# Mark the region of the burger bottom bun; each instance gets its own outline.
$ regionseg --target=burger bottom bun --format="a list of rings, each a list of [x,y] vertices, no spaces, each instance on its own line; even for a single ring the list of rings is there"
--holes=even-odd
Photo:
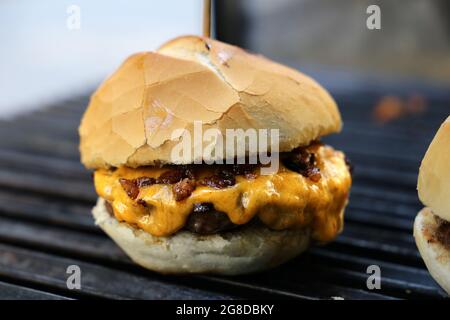
[[[435,239],[435,235],[438,224],[433,213],[430,208],[425,208],[420,211],[415,219],[414,226],[414,235],[417,246],[422,257],[429,271],[433,277],[444,290],[450,295],[450,249]]]
[[[273,231],[262,225],[251,225],[227,233],[211,235],[199,235],[186,231],[181,231],[170,237],[156,237],[124,222],[120,222],[107,211],[104,199],[99,198],[97,204],[92,211],[96,223],[126,252],[133,261],[145,268],[163,273],[210,273],[228,275],[244,274],[263,270],[275,267],[296,256],[308,248],[310,241],[310,229],[278,231]]]

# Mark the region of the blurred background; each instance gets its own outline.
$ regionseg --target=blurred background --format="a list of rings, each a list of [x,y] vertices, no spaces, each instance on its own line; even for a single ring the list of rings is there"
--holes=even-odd
[[[299,64],[310,65],[319,68],[365,72],[376,75],[385,74],[399,78],[415,78],[450,83],[450,2],[442,0],[375,1],[371,0],[297,0],[263,1],[259,0],[239,1],[232,0],[227,2],[227,9],[241,13],[234,16],[236,24],[223,26],[223,37],[230,41],[234,41],[247,46],[257,52],[261,52],[275,59]],[[379,5],[381,14],[381,30],[369,30],[366,25],[368,7],[373,4]],[[240,29],[245,31],[236,38]]]
[[[0,298],[79,298],[202,299],[245,298],[352,299],[442,298],[446,296],[430,276],[416,248],[412,232],[414,217],[423,206],[417,198],[417,173],[425,151],[440,125],[450,115],[450,1],[444,0],[338,0],[218,0],[213,2],[213,36],[256,52],[309,74],[329,90],[339,105],[345,127],[340,134],[327,136],[323,140],[345,153],[354,165],[353,182],[349,204],[346,210],[344,231],[334,242],[323,247],[315,247],[293,261],[267,273],[228,278],[205,275],[177,277],[159,275],[136,267],[109,238],[95,226],[90,212],[97,199],[90,172],[80,164],[78,126],[91,94],[103,79],[113,72],[127,56],[137,51],[153,50],[168,39],[183,34],[200,34],[202,29],[202,0],[125,1],[51,0],[2,0],[0,6]],[[82,290],[69,290],[66,285],[66,269],[68,264],[81,266],[84,276]],[[381,266],[382,284],[380,291],[367,288],[367,266]],[[366,12],[371,4],[380,10],[379,29],[371,29],[374,11]]]
[[[450,85],[450,2],[443,0],[374,1],[364,0],[275,0],[227,0],[214,3],[216,27],[213,33],[219,39],[236,44],[298,68],[315,77],[331,90],[378,89],[389,92],[394,84],[414,90],[425,85],[447,89]],[[137,1],[67,1],[45,0],[41,1],[5,0],[0,3],[0,38],[3,44],[0,53],[0,117],[35,108],[48,102],[92,89],[111,72],[132,52],[155,49],[167,39],[182,34],[201,34],[202,1],[198,0]],[[381,9],[381,30],[369,30],[366,25],[367,7],[376,3]]]
[[[78,0],[74,1],[46,0],[41,1],[13,0],[0,1],[0,38],[2,45],[0,52],[0,117],[36,108],[50,102],[69,97],[92,90],[109,74],[113,72],[126,57],[135,52],[153,50],[168,39],[184,33],[200,34],[201,30],[202,1],[198,0],[140,1],[100,1]]]

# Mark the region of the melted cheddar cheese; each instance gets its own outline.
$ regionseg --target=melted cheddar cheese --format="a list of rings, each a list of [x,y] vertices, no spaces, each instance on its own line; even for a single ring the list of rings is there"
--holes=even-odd
[[[212,203],[216,210],[224,212],[234,224],[245,224],[256,216],[271,229],[278,230],[309,227],[312,229],[312,238],[320,242],[332,241],[342,229],[343,219],[343,210],[347,202],[351,181],[351,176],[344,160],[344,155],[328,146],[319,145],[313,147],[322,177],[318,182],[314,182],[298,173],[290,170],[281,164],[277,173],[269,175],[259,175],[253,179],[247,179],[243,176],[236,176],[236,185],[222,189],[216,189],[206,186],[198,186],[189,197],[181,201],[175,201],[171,185],[157,184],[140,188],[138,197],[134,200],[129,197],[119,182],[120,178],[133,179],[144,176],[157,178],[167,168],[146,167],[136,168],[120,167],[113,171],[105,169],[97,170],[94,175],[95,187],[98,195],[111,203],[117,219],[137,226],[155,236],[168,236],[183,228],[195,203],[206,202]],[[148,205],[143,207],[142,200]],[[139,205],[136,200],[141,200]],[[209,170],[206,165],[205,170]]]

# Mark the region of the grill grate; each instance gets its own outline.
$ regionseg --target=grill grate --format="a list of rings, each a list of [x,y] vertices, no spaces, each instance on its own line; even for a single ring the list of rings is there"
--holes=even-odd
[[[400,119],[381,128],[371,122],[369,106],[373,106],[380,97],[375,94],[362,94],[338,97],[345,124],[343,134],[327,137],[325,141],[346,152],[356,167],[350,203],[346,215],[345,232],[334,242],[326,246],[313,248],[307,253],[287,264],[267,273],[235,277],[200,276],[162,276],[137,267],[93,223],[90,212],[96,198],[90,175],[79,163],[77,128],[82,112],[87,104],[87,97],[81,97],[8,121],[1,121],[0,134],[4,137],[0,142],[0,298],[32,298],[55,299],[92,297],[97,298],[194,299],[265,298],[314,299],[338,297],[354,299],[440,298],[446,296],[429,275],[417,251],[411,234],[413,218],[421,207],[416,195],[416,174],[421,159],[437,128],[447,115],[450,98],[439,96],[427,97],[429,106],[424,115]],[[369,291],[366,286],[366,267],[373,264],[380,265],[382,273],[382,290]],[[66,267],[73,264],[79,265],[83,273],[81,290],[67,290],[66,285]]]

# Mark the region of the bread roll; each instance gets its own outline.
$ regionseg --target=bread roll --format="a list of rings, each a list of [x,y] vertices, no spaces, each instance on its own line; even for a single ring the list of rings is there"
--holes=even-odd
[[[418,192],[421,202],[432,209],[433,213],[445,220],[450,222],[450,116],[441,126],[429,147],[421,164],[419,173],[418,184]]]
[[[79,128],[81,160],[87,168],[96,168],[125,165],[131,167],[168,163],[185,164],[199,160],[192,151],[192,157],[175,162],[171,156],[171,150],[182,139],[182,135],[172,135],[175,129],[185,129],[193,135],[194,121],[202,121],[203,129],[216,128],[224,135],[227,128],[280,129],[280,151],[290,151],[297,146],[308,145],[311,141],[341,129],[341,119],[336,104],[326,90],[306,75],[234,46],[206,38],[194,36],[185,36],[173,40],[164,45],[156,52],[143,52],[132,55],[98,89],[92,96]],[[225,144],[222,149],[228,155]],[[250,151],[246,147],[245,156]]]
[[[275,267],[296,256],[308,248],[310,240],[310,230],[272,231],[261,225],[246,226],[239,230],[235,230],[227,233],[203,236],[186,231],[181,231],[170,237],[155,237],[126,223],[120,222],[108,213],[103,199],[99,198],[97,204],[93,209],[93,213],[96,223],[138,264],[145,268],[164,273],[210,273],[228,275],[244,274],[263,270]]]
[[[418,193],[420,199],[427,207],[420,211],[415,220],[414,227],[414,234],[417,246],[422,257],[429,271],[434,278],[449,295],[450,293],[450,244],[448,240],[448,224],[443,225],[444,221],[450,221],[450,116],[441,126],[430,145],[425,155],[420,167],[418,182]]]
[[[450,249],[436,239],[436,233],[438,225],[437,221],[430,208],[425,208],[420,211],[415,220],[414,225],[414,235],[417,246],[422,257],[429,271],[433,277],[446,292],[450,295]]]

